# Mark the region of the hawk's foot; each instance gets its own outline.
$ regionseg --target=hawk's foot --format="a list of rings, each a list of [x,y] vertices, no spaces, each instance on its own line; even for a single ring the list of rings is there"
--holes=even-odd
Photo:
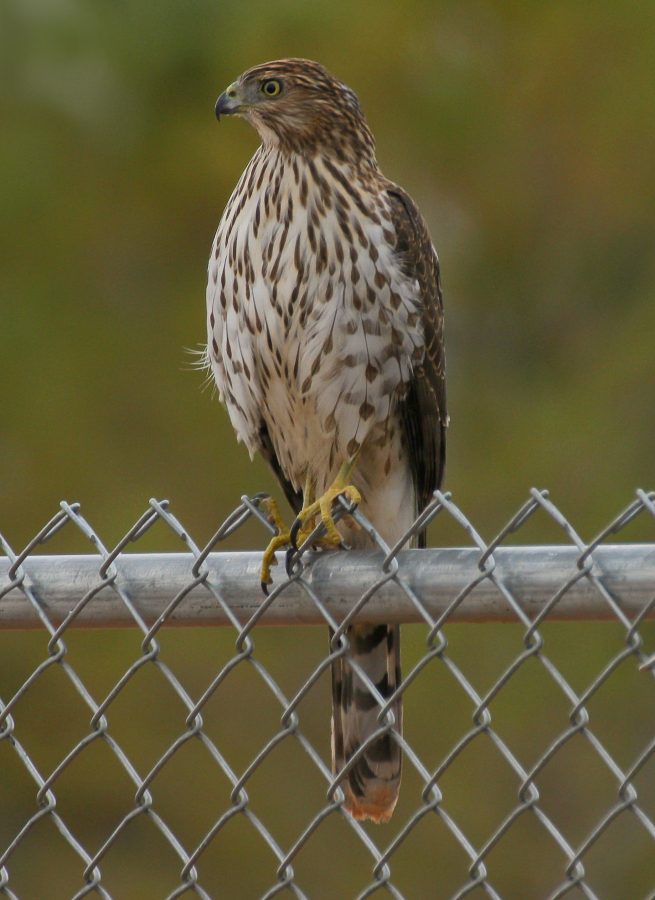
[[[300,510],[290,530],[290,544],[295,551],[309,536],[316,526],[316,521],[319,516],[326,533],[316,541],[325,548],[337,548],[342,546],[342,537],[336,526],[332,512],[333,503],[338,497],[343,496],[353,505],[358,505],[362,499],[359,490],[348,482],[356,462],[356,457],[343,464],[333,483],[319,499]]]
[[[290,530],[290,542],[293,548],[297,550],[311,534],[317,525],[316,519],[320,516],[320,520],[327,533],[316,539],[316,543],[327,549],[333,549],[343,546],[342,537],[336,526],[332,512],[333,503],[338,497],[343,496],[353,505],[358,505],[361,501],[361,494],[353,485],[335,486],[333,485],[315,502],[299,512]]]
[[[277,565],[276,551],[290,544],[291,540],[291,534],[281,517],[275,500],[269,496],[262,500],[260,505],[266,512],[269,520],[278,532],[270,541],[263,555],[261,567],[260,582],[264,594],[268,594],[268,585],[272,583],[270,570],[272,566]]]
[[[260,573],[260,581],[263,593],[268,596],[268,585],[272,584],[271,568],[277,564],[276,552],[286,547],[289,548],[287,556],[286,568],[288,575],[292,575],[293,562],[297,554],[297,546],[302,545],[315,529],[315,523],[316,513],[310,515],[304,525],[296,518],[291,530],[285,525],[280,515],[275,502],[272,498],[267,498],[261,502],[261,506],[267,511],[269,520],[277,529],[277,533],[270,541],[263,555]],[[331,549],[341,545],[341,537],[334,527],[337,539],[322,537],[316,539],[316,545]],[[335,495],[344,494],[350,497],[347,487]],[[318,504],[312,504],[307,510],[316,506],[318,511]],[[350,502],[359,502],[359,494],[357,499]],[[303,514],[302,509],[298,516]]]

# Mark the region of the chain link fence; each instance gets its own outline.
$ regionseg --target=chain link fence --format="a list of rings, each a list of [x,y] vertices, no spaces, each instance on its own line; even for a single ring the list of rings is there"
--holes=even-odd
[[[655,686],[644,644],[655,632],[655,494],[643,491],[590,541],[584,540],[544,491],[532,490],[527,501],[491,542],[485,542],[449,494],[438,493],[403,541],[389,548],[359,511],[347,509],[380,549],[376,552],[302,553],[288,578],[281,557],[268,598],[259,589],[260,552],[221,551],[222,543],[251,519],[272,530],[258,497],[245,498],[204,547],[196,544],[165,501],[154,501],[114,548],[107,547],[76,504],[62,503],[59,513],[20,551],[0,536],[0,884],[0,895],[11,898],[306,897],[491,898],[655,898]],[[402,622],[405,718],[403,783],[397,810],[388,826],[357,822],[341,809],[343,793],[329,765],[329,678],[331,661],[345,650],[345,628],[354,621]],[[456,548],[404,550],[408,538],[441,515],[461,527],[462,545]],[[551,547],[518,544],[532,517],[547,517],[562,535]],[[50,539],[72,529],[90,542],[88,555],[45,555]],[[134,553],[154,528],[171,530],[182,543],[180,553]],[[299,626],[328,624],[338,636],[329,644],[324,630]]]

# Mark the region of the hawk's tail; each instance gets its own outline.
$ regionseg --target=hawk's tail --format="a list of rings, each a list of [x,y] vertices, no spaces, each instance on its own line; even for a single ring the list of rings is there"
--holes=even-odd
[[[353,625],[345,632],[350,646],[346,654],[332,664],[332,768],[337,775],[370,737],[385,727],[385,717],[378,718],[381,709],[380,700],[385,703],[401,683],[399,626],[379,626]],[[397,800],[401,774],[401,750],[393,735],[402,733],[402,701],[399,696],[389,707],[395,721],[391,728],[367,745],[340,783],[346,797],[344,807],[357,819],[369,818],[378,823],[389,821]],[[380,696],[374,696],[370,687],[357,673],[357,668],[363,671]]]

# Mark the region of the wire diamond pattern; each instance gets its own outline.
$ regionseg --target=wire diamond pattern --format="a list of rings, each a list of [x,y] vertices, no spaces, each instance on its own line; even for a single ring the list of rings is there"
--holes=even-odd
[[[21,898],[20,877],[14,877],[14,862],[41,821],[48,820],[80,861],[75,898],[118,896],[104,870],[138,818],[155,829],[177,863],[177,883],[168,889],[168,897],[216,897],[213,855],[235,822],[247,823],[252,855],[269,860],[267,882],[257,895],[266,898],[285,894],[300,898],[335,895],[300,872],[318,834],[340,896],[368,897],[380,892],[397,899],[419,895],[397,861],[406,848],[416,869],[433,863],[421,853],[423,827],[435,821],[468,861],[447,887],[433,882],[434,896],[458,898],[482,894],[492,898],[508,897],[507,874],[495,863],[499,846],[510,840],[521,866],[522,826],[528,816],[561,863],[557,872],[543,873],[534,896],[603,898],[610,894],[595,872],[595,847],[612,857],[613,868],[627,877],[634,860],[613,838],[616,828],[629,820],[645,858],[655,855],[655,799],[641,784],[655,757],[655,737],[652,723],[653,661],[643,651],[643,635],[655,613],[655,590],[636,612],[612,589],[596,557],[628,525],[638,519],[651,543],[655,512],[655,493],[642,492],[589,542],[585,542],[545,491],[532,489],[526,502],[488,544],[449,494],[439,492],[402,540],[390,548],[361,513],[341,499],[342,513],[351,514],[379,548],[374,578],[362,586],[356,601],[335,616],[334,593],[318,575],[322,554],[309,553],[312,537],[307,540],[289,578],[280,572],[271,593],[245,615],[234,599],[234,584],[217,579],[211,562],[223,542],[253,517],[268,531],[273,530],[261,505],[262,495],[244,498],[204,547],[197,545],[166,502],[154,500],[114,548],[109,550],[76,504],[62,503],[59,511],[19,553],[0,535],[5,567],[0,569],[0,627],[3,604],[20,602],[47,638],[46,652],[21,685],[6,696],[0,668],[0,748],[7,747],[33,784],[32,812],[14,829],[0,827],[0,896]],[[436,766],[427,760],[424,747],[397,733],[391,705],[368,686],[380,707],[378,736],[388,732],[403,750],[406,779],[420,791],[389,826],[376,830],[354,820],[341,809],[343,776],[331,773],[324,744],[313,735],[306,704],[318,702],[333,660],[348,651],[347,626],[389,592],[404,598],[422,635],[422,650],[406,669],[400,689],[408,702],[435,670],[452,686],[449,697],[435,696],[426,717],[447,717],[450,702],[464,707],[470,722]],[[135,765],[113,727],[117,701],[144,668],[154,673],[184,708],[184,718],[147,772]],[[58,795],[64,779],[73,779],[82,753],[102,742],[134,788],[128,808],[111,831],[98,837],[58,807]],[[193,696],[167,661],[159,632],[172,624],[191,597],[220,611],[235,638],[233,648],[218,668],[208,674],[202,692]],[[120,604],[121,614],[141,635],[140,651],[100,701],[68,657],[67,638],[93,608],[101,621],[109,597]],[[53,666],[65,676],[85,710],[89,727],[49,772],[40,770],[21,735],[22,722],[31,711],[30,692]],[[498,560],[503,549],[533,516],[545,516],[561,530],[563,543],[575,551],[574,563],[547,600],[536,608],[514,589]],[[476,555],[476,569],[435,615],[435,607],[413,581],[404,549],[411,536],[439,517],[451,517]],[[610,619],[623,635],[620,647],[614,642],[582,689],[575,687],[551,655],[552,638],[543,631],[582,588],[592,591],[602,618]],[[190,742],[199,742],[209,763],[205,778],[218,769],[230,788],[223,808],[203,811],[213,822],[193,844],[185,838],[174,813],[158,804],[159,778]],[[520,648],[483,691],[468,664],[449,649],[449,629],[480,604],[480,589],[492,590],[505,607],[503,617],[520,629]],[[263,660],[256,646],[274,612],[289,604],[289,623],[299,602],[335,632],[328,649],[303,672],[300,684],[290,696]],[[567,721],[527,765],[495,715],[506,689],[528,684],[535,665],[567,706]],[[230,762],[229,741],[206,727],[214,714],[211,699],[230,689],[230,676],[237,671],[247,671],[257,685],[259,699],[276,710],[277,729],[260,740],[246,767],[237,771]],[[121,569],[134,545],[155,526],[170,528],[184,547],[185,578],[154,619],[145,615]],[[515,791],[482,840],[473,836],[446,786],[483,742],[513,781]],[[580,841],[579,826],[558,816],[557,801],[543,787],[550,772],[580,746],[605,770],[615,793]],[[304,822],[290,842],[261,798],[253,776],[273,770],[280,751],[291,746],[302,753],[323,789],[325,801],[317,808],[299,803]],[[61,529],[77,529],[89,542],[97,563],[92,586],[70,584],[70,602],[64,615],[54,615],[47,595],[30,576],[30,564]],[[629,761],[620,766],[590,705],[603,702],[626,666],[641,667],[639,698],[623,697],[625,705],[650,697]],[[347,871],[339,880],[340,847],[326,842],[336,816],[349,840],[369,858],[368,877],[357,885]],[[303,629],[294,628],[294,640],[303,641]],[[50,558],[66,567],[73,558]],[[655,896],[655,873],[647,889]],[[233,860],[236,871],[248,863]]]

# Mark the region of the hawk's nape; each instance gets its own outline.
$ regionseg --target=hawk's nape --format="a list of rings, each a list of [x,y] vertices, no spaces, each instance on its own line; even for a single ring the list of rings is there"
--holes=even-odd
[[[321,519],[327,533],[322,545],[370,546],[368,537],[345,520],[335,523],[330,510],[333,499],[343,493],[356,503],[389,546],[402,538],[441,482],[445,456],[446,411],[443,313],[438,261],[425,223],[410,196],[383,176],[377,164],[373,139],[355,94],[316,62],[289,58],[250,68],[218,97],[216,115],[240,115],[256,127],[262,142],[240,178],[221,219],[210,257],[207,296],[209,365],[236,432],[252,454],[259,450],[270,464],[297,516],[295,526],[272,542],[264,558],[262,580],[267,583],[275,549],[287,541],[301,541]],[[348,629],[333,666],[332,757],[335,774],[343,773],[344,806],[354,817],[386,822],[393,812],[400,783],[402,716],[398,627],[355,625]]]

